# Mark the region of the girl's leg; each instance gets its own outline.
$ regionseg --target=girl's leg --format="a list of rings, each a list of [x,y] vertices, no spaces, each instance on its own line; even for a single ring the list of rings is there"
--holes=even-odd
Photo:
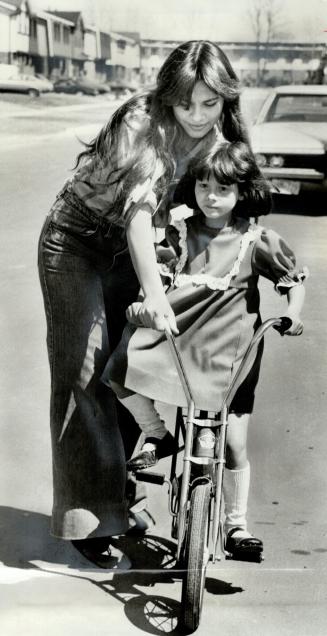
[[[109,354],[106,319],[101,280],[88,258],[83,244],[58,230],[49,224],[45,229],[41,238],[39,267],[48,327],[47,339],[51,371],[51,421],[54,501],[51,531],[53,535],[66,539],[83,539],[87,537],[101,537],[125,532],[128,527],[127,507],[125,496],[125,460],[122,442],[117,423],[113,393],[99,381]]]
[[[249,414],[231,413],[228,419],[227,437],[226,460],[226,467],[231,470],[239,470],[245,468],[247,461],[247,441],[248,427],[250,416]]]
[[[116,257],[114,265],[109,272],[103,271],[102,278],[102,286],[104,294],[105,308],[108,322],[110,326],[109,333],[109,343],[110,351],[114,351],[121,339],[122,333],[126,323],[126,308],[137,299],[139,292],[139,284],[129,254],[125,253]],[[147,493],[145,483],[137,482],[130,472],[127,476],[126,489],[126,495],[129,507],[129,516],[131,523],[135,523],[135,514],[139,518],[143,517],[144,523],[150,527],[153,523],[152,518],[147,511]],[[131,458],[140,436],[140,429],[132,415],[115,396],[116,409],[119,428],[123,441],[126,460]]]
[[[166,435],[167,431],[166,427],[154,405],[154,401],[140,394],[132,393],[131,395],[123,397],[117,396],[119,400],[129,411],[133,416],[146,438],[153,438],[156,440],[161,440]],[[156,442],[150,443],[146,441],[143,447],[143,450],[153,450]],[[112,386],[115,391],[115,386],[113,382]]]
[[[172,438],[154,405],[154,401],[147,397],[127,390],[111,380],[111,385],[116,394],[119,401],[133,416],[145,436],[144,444],[140,453],[128,460],[127,465],[127,469],[134,472],[155,465],[159,459],[167,454],[167,451],[172,452]]]
[[[230,414],[228,422],[226,456],[226,467],[224,477],[225,525],[225,530],[226,534],[232,529],[237,527],[246,532],[247,525],[246,521],[247,505],[250,481],[250,467],[247,457],[247,435],[249,418],[249,414]]]
[[[226,466],[223,485],[225,508],[225,522],[226,548],[228,552],[233,552],[242,548],[243,552],[247,551],[252,552],[262,552],[262,542],[251,535],[247,530],[247,508],[250,480],[250,465],[247,458],[247,437],[249,418],[249,414],[230,414],[229,417],[227,433]]]

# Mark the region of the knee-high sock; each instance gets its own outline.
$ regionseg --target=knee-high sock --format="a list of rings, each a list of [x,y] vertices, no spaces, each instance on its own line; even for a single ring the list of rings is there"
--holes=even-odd
[[[225,468],[224,475],[223,489],[225,509],[225,531],[226,533],[236,526],[244,530],[247,530],[247,524],[246,519],[248,498],[250,482],[250,465],[248,461],[247,464],[243,469],[230,470]]]
[[[152,437],[162,439],[167,432],[167,430],[157,411],[154,406],[154,402],[149,398],[135,393],[135,394],[122,398],[118,398],[121,403],[130,411],[137,423],[146,437]]]

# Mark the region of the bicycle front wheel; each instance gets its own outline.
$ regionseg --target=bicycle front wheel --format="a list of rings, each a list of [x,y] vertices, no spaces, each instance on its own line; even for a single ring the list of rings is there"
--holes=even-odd
[[[185,553],[184,566],[186,570],[183,578],[182,591],[182,602],[181,619],[183,627],[190,633],[196,630],[199,624],[201,615],[206,571],[209,555],[208,539],[209,535],[209,512],[211,483],[203,483],[197,485],[192,492],[185,540]]]

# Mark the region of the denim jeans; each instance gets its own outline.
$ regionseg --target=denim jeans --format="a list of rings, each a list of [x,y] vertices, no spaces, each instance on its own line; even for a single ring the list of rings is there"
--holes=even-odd
[[[39,244],[39,271],[47,322],[47,342],[51,374],[51,399],[50,412],[53,467],[54,500],[51,531],[54,536],[70,539],[111,535],[125,532],[128,526],[127,513],[125,460],[131,453],[139,433],[135,423],[124,408],[118,405],[112,391],[99,381],[110,352],[118,343],[126,320],[125,309],[137,297],[139,286],[127,249],[123,231],[118,226],[113,227],[83,206],[66,188],[57,199],[43,226]],[[125,453],[121,430],[125,441]]]

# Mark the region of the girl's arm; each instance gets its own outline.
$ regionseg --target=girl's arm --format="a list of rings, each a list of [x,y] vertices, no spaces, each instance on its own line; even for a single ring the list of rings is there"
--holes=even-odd
[[[137,312],[137,318],[145,327],[149,327],[161,331],[167,330],[171,333],[178,334],[175,316],[166,296],[158,269],[152,233],[152,222],[150,212],[146,208],[138,210],[128,225],[126,230],[128,243],[133,265],[143,291],[144,296],[144,300]]]
[[[287,310],[286,315],[292,319],[292,324],[290,328],[284,333],[287,335],[294,336],[302,334],[303,330],[303,323],[300,316],[304,302],[305,296],[305,290],[304,285],[297,285],[290,288],[287,293],[288,306]]]

